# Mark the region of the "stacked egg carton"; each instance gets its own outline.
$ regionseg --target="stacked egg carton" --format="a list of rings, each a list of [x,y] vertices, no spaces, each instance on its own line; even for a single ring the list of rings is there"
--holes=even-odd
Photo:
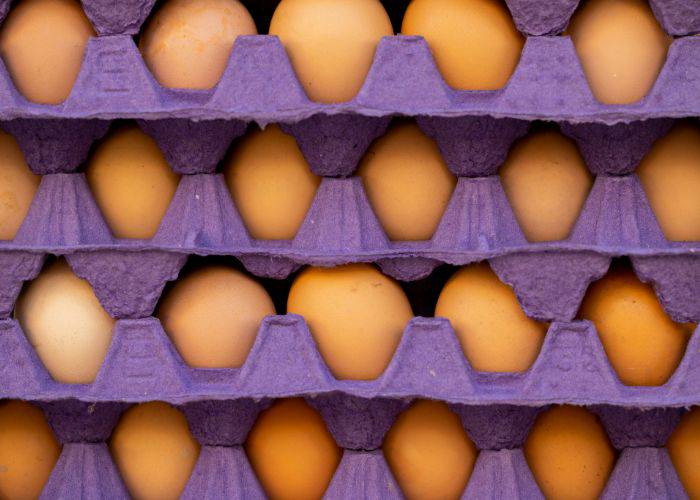
[[[190,498],[255,498],[264,496],[241,447],[259,412],[275,398],[302,394],[320,413],[345,454],[326,494],[330,498],[392,498],[402,496],[379,448],[394,419],[415,397],[448,401],[481,451],[465,495],[470,498],[542,497],[520,449],[532,422],[542,407],[554,403],[585,404],[599,414],[616,448],[623,450],[605,491],[606,498],[685,496],[663,445],[685,407],[700,403],[700,331],[696,331],[674,376],[662,387],[624,387],[610,366],[592,323],[572,321],[588,284],[605,273],[613,256],[629,256],[640,279],[652,283],[663,306],[676,321],[700,321],[700,242],[680,243],[665,240],[633,169],[675,118],[700,116],[700,37],[676,37],[658,81],[647,97],[632,106],[602,106],[593,99],[569,37],[547,36],[562,32],[578,0],[508,0],[518,28],[528,36],[517,70],[503,90],[492,92],[458,92],[446,86],[423,39],[400,36],[382,39],[363,89],[352,102],[328,106],[308,101],[277,38],[266,36],[239,37],[221,82],[212,91],[184,91],[160,88],[144,64],[133,40],[155,0],[83,0],[84,9],[100,36],[90,40],[79,77],[68,100],[58,106],[31,104],[16,91],[5,68],[0,68],[0,126],[17,139],[32,169],[45,176],[16,239],[0,243],[0,353],[0,397],[39,401],[64,448],[43,494],[48,498],[128,496],[105,444],[121,412],[132,402],[162,400],[180,406],[203,450],[183,496]],[[204,370],[187,367],[152,314],[166,281],[174,280],[190,255],[235,255],[254,275],[283,278],[304,264],[333,265],[350,262],[375,262],[388,274],[404,280],[423,278],[441,263],[460,265],[487,259],[501,279],[513,286],[528,316],[551,323],[541,353],[530,370],[521,374],[486,374],[472,370],[450,325],[444,318],[414,318],[406,328],[399,347],[385,373],[374,382],[338,381],[329,373],[301,316],[267,317],[245,364],[240,369]],[[449,167],[460,180],[435,236],[428,242],[389,242],[371,209],[359,179],[350,176],[368,145],[385,131],[393,115],[415,116],[420,127],[437,141]],[[65,255],[74,272],[89,281],[106,310],[118,319],[109,351],[94,384],[68,385],[53,381],[10,313],[23,283],[36,277],[47,254]],[[279,123],[296,138],[311,168],[324,178],[298,235],[287,243],[251,239],[216,168],[234,138],[244,133],[248,123]],[[511,144],[526,132],[532,120],[554,120],[577,144],[597,179],[570,238],[560,242],[529,244],[516,222],[496,173]],[[157,233],[151,240],[117,240],[111,234],[81,173],[74,173],[112,119],[134,118],[158,143],[175,171],[185,174]],[[677,36],[700,31],[700,4],[687,0],[651,0],[653,10],[667,32]],[[11,1],[3,0],[0,13],[6,13]]]

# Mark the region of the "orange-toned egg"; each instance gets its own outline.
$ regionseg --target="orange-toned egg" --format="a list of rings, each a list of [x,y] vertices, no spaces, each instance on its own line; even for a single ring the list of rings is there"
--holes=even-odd
[[[219,82],[228,62],[231,50],[238,35],[252,35],[257,34],[255,23],[245,7],[237,0],[167,0],[155,14],[143,30],[139,46],[145,62],[158,82],[165,87],[195,89],[209,89]]]
[[[652,386],[664,384],[675,370],[684,354],[687,343],[694,329],[694,325],[674,323],[663,309],[650,285],[641,282],[629,267],[614,266],[608,274],[590,286],[581,305],[579,317],[594,322],[609,361],[623,383],[627,385]]]
[[[253,279],[239,271],[222,265],[211,265],[199,269],[178,280],[162,299],[156,313],[168,335],[187,364],[200,368],[228,368],[242,366],[255,340],[261,323],[265,316],[275,314],[275,309],[271,299],[264,288]]]
[[[0,403],[0,497],[11,499],[38,498],[42,491],[60,455],[61,448],[40,409],[26,402],[13,400]]]
[[[505,86],[518,64],[525,40],[517,30],[507,6],[500,0],[413,0],[406,11],[401,30],[403,35],[419,35],[424,37],[430,46],[437,65],[446,81],[452,87],[461,90],[495,90]]]
[[[405,496],[409,499],[459,499],[463,494],[474,466],[478,451],[466,434],[457,415],[450,411],[444,402],[422,400],[414,403],[410,408],[400,415],[386,436],[383,445],[384,455]]]
[[[668,48],[672,40],[663,30],[655,18],[647,0],[588,0],[573,16],[567,31],[571,37],[593,94],[598,101],[605,104],[629,104],[640,100],[651,90],[664,63]]]
[[[532,242],[559,240],[567,238],[576,222],[592,185],[593,179],[574,142],[556,130],[546,129],[529,134],[514,145],[499,172],[504,190],[508,198],[516,218],[527,239]]]
[[[113,459],[128,490],[132,497],[145,500],[176,499],[180,496],[186,485],[199,457],[200,446],[190,433],[187,421],[182,413],[168,404],[161,402],[151,402],[134,406],[122,415],[110,438],[109,446]]]
[[[172,171],[154,140],[143,132],[135,125],[128,125],[119,128],[109,134],[97,147],[89,161],[85,173],[93,195],[107,223],[116,238],[152,238],[157,231],[178,186],[179,176]]]
[[[77,0],[21,0],[10,12],[0,30],[0,53],[17,88],[28,100],[43,104],[58,104],[64,101],[69,95],[80,70],[88,40],[96,34]]]
[[[615,453],[603,428],[596,417],[583,408],[571,406],[558,406],[539,415],[530,432],[524,446],[524,452],[529,466],[545,498],[562,499],[594,500],[600,496],[612,471],[615,460]]]
[[[26,163],[23,155],[17,143],[12,136],[0,131],[0,240],[10,240],[14,238],[26,216],[40,182],[40,176],[33,174]]]
[[[456,179],[448,169],[435,142],[424,134],[416,124],[411,122],[398,122],[391,127],[386,134],[372,144],[360,164],[357,175],[361,177],[369,200],[376,215],[391,240],[429,240],[437,228],[456,185]]]
[[[30,342],[48,371],[55,380],[62,383],[77,384],[92,383],[100,369],[112,339],[112,332],[115,322],[100,304],[90,284],[73,273],[64,259],[58,259],[46,265],[37,278],[26,285],[16,304],[15,315]]]
[[[700,241],[700,126],[688,122],[680,122],[673,127],[669,134],[657,141],[638,167],[637,174],[645,190],[648,200],[667,239],[675,241]]]
[[[404,329],[412,316],[411,307],[401,287],[374,267],[366,264],[352,264],[331,268],[307,268],[298,275],[291,287],[287,305],[288,313],[300,314],[304,317],[323,357],[336,378],[364,380],[375,379],[383,372],[389,363],[401,338]]]
[[[700,410],[697,406],[690,411],[683,415],[678,425],[668,440],[667,447],[669,454],[678,475],[689,497],[695,499],[700,497]]]
[[[379,0],[282,0],[277,7],[271,21],[269,33],[279,37],[285,48],[301,84],[311,100],[328,103],[349,101],[359,92],[372,63],[377,45],[382,37],[393,35],[393,29],[389,17]]]
[[[484,262],[463,267],[450,278],[442,290],[436,306],[435,316],[447,317],[454,328],[467,358],[475,370],[491,372],[521,372],[526,370],[532,365],[539,354],[548,325],[527,317],[520,306],[512,288],[500,281],[487,263]]]
[[[259,416],[248,437],[245,446],[248,458],[263,488],[269,497],[277,500],[320,499],[326,490],[340,461],[341,453],[319,414],[301,399],[278,400],[274,405]]]
[[[283,240],[294,238],[310,207],[321,179],[312,173],[294,138],[282,132],[278,125],[270,125],[264,130],[255,130],[243,137],[224,167],[224,176],[235,203],[252,237],[260,239]]]

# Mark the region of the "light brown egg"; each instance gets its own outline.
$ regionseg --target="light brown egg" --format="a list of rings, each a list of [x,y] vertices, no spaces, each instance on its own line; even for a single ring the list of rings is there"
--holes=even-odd
[[[674,372],[683,356],[688,341],[694,329],[694,325],[674,323],[663,309],[650,285],[641,282],[629,267],[614,266],[605,277],[590,286],[584,298],[579,314],[580,318],[592,321],[595,325],[609,361],[623,383],[627,385],[652,386],[664,384]]]
[[[588,0],[573,16],[567,31],[571,37],[592,92],[596,99],[604,104],[630,104],[642,99],[652,88],[665,61],[668,49],[672,40],[663,30],[655,18],[647,0]]]
[[[536,481],[546,498],[579,500],[596,499],[602,492],[612,471],[615,460],[615,453],[603,428],[596,417],[583,408],[571,406],[557,406],[539,415],[530,432],[524,446],[524,451],[527,461]]]
[[[414,403],[410,408],[400,415],[386,436],[383,445],[384,455],[405,496],[409,499],[459,499],[464,492],[475,463],[478,451],[463,429],[459,417],[455,414],[442,402],[422,400]]]
[[[406,11],[401,30],[403,35],[419,35],[424,37],[429,44],[437,65],[449,86],[460,90],[498,90],[507,83],[518,64],[525,40],[517,30],[507,6],[500,0],[413,0]]]
[[[80,70],[88,40],[96,34],[77,0],[21,0],[9,13],[0,30],[0,53],[15,85],[21,94],[29,100],[40,104],[58,104],[64,101],[69,95]]]
[[[218,83],[226,67],[234,42],[239,35],[252,35],[257,34],[255,23],[245,7],[237,0],[167,0],[147,24],[143,30],[139,46],[145,62],[158,82],[166,88],[209,89]]]
[[[13,400],[0,403],[0,497],[11,499],[38,498],[42,491],[59,457],[61,448],[40,409],[26,402]]]
[[[98,146],[89,161],[85,173],[94,198],[114,236],[118,238],[152,238],[157,231],[178,186],[179,176],[172,171],[154,140],[144,133],[135,125],[128,125],[119,128],[109,134]]]
[[[435,312],[435,317],[447,317],[454,328],[467,358],[475,370],[490,372],[521,372],[526,370],[532,365],[539,354],[548,325],[526,317],[511,287],[500,281],[487,262],[462,267],[448,280],[439,297]]]
[[[244,363],[257,335],[261,323],[265,316],[275,314],[275,309],[271,299],[264,288],[253,279],[239,271],[222,265],[211,265],[197,270],[178,280],[162,299],[156,313],[181,356],[188,365],[200,368],[224,368],[239,367]]]
[[[368,198],[377,217],[391,240],[429,240],[437,228],[451,197],[456,184],[456,178],[448,169],[435,142],[424,134],[416,124],[411,122],[398,122],[391,127],[385,135],[374,142],[361,162],[357,173],[362,179]]]
[[[242,139],[225,165],[224,176],[235,203],[252,237],[259,239],[285,240],[294,238],[310,207],[321,179],[312,173],[294,138],[282,132],[278,125],[269,125],[264,131],[254,130]]]
[[[535,242],[567,239],[576,222],[592,186],[593,179],[574,142],[557,131],[547,129],[531,133],[514,145],[499,172],[502,184],[517,220],[528,241]]]
[[[141,500],[159,500],[179,498],[186,485],[199,457],[200,446],[191,435],[187,421],[181,412],[164,402],[151,402],[133,406],[122,415],[112,434],[109,444],[112,457],[131,496]]]
[[[276,500],[319,499],[323,496],[341,459],[341,451],[333,439],[320,415],[301,399],[287,399],[277,401],[274,405],[259,416],[247,439],[245,447],[248,458],[267,496]]]
[[[689,122],[680,122],[673,127],[669,134],[657,141],[638,167],[637,172],[656,217],[667,239],[674,241],[700,241],[700,127]]]
[[[51,376],[58,382],[72,384],[92,383],[100,369],[111,342],[115,321],[102,307],[88,282],[76,276],[63,258],[47,264],[37,278],[25,285],[15,307],[15,315],[28,339]]]
[[[12,136],[0,131],[0,240],[13,240],[26,216],[40,182],[41,177],[32,173],[25,161],[24,156],[17,143]]]
[[[300,314],[304,317],[323,357],[336,378],[364,380],[374,379],[381,375],[389,363],[398,345],[405,327],[413,315],[409,302],[400,286],[371,265],[363,264],[352,264],[331,268],[307,268],[298,275],[291,287],[287,305],[288,313]]]
[[[689,497],[695,499],[700,498],[700,409],[694,407],[691,411],[683,415],[678,425],[668,440],[667,446],[669,454],[678,475]]]
[[[372,63],[377,45],[382,37],[394,35],[389,17],[379,0],[282,0],[277,7],[271,21],[269,33],[278,36],[285,48],[301,84],[311,100],[328,103],[349,101],[359,92]]]

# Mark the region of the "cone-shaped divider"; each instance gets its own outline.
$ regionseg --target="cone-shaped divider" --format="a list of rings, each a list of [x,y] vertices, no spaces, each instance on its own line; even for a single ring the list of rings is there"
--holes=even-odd
[[[133,35],[137,34],[152,8],[156,0],[121,0],[116,3],[112,0],[82,0],[83,9],[95,28],[98,34],[103,36],[108,35],[115,35],[122,34]]]
[[[3,354],[3,363],[0,367],[0,398],[22,398],[29,394],[38,392],[43,388],[53,383],[53,380],[38,357],[35,351],[22,331],[18,322],[13,319],[0,320],[0,350]]]
[[[603,500],[622,499],[659,499],[663,498],[672,499],[679,499],[688,498],[665,448],[646,448],[628,448],[623,451],[617,461],[616,465],[601,497]]]
[[[203,445],[212,446],[229,446],[242,445],[261,411],[268,407],[268,401],[254,401],[250,399],[234,399],[230,400],[211,400],[195,401],[179,406],[186,416],[192,433],[196,440]]]
[[[40,271],[46,256],[42,254],[16,251],[4,251],[0,253],[0,318],[7,318],[12,314],[16,300],[20,292],[25,281],[32,280]]]
[[[480,451],[468,485],[462,499],[466,500],[489,499],[510,499],[519,500],[544,499],[542,494],[534,479],[521,449],[495,451],[487,450]]]
[[[685,354],[678,367],[666,385],[665,390],[667,397],[680,400],[687,401],[688,405],[695,404],[700,400],[700,324],[695,330],[686,348]]]
[[[103,442],[108,440],[122,413],[130,404],[119,402],[86,402],[75,399],[63,399],[53,401],[39,402],[56,437],[62,443],[74,443],[83,442],[92,443]]]
[[[512,14],[514,22],[521,33],[531,36],[548,35],[556,35],[562,32],[566,27],[571,16],[579,3],[579,0],[561,0],[554,2],[547,0],[505,0]]]
[[[438,260],[424,257],[397,257],[381,259],[376,262],[384,273],[398,280],[405,281],[414,281],[426,278],[442,263]]]
[[[404,498],[401,491],[392,474],[381,450],[377,450],[369,452],[362,452],[345,450],[342,459],[324,496],[326,500],[355,498],[397,500]]]
[[[506,405],[497,404],[481,406],[451,405],[451,409],[460,416],[463,426],[479,450],[495,450],[515,448],[522,446],[536,417],[542,409],[537,407]]]
[[[653,408],[649,409],[637,408],[629,408],[614,406],[600,406],[590,408],[599,416],[613,445],[617,449],[636,447],[661,447],[665,445],[667,440],[676,426],[683,410],[679,408]]]
[[[692,116],[682,110],[700,109],[700,79],[698,75],[700,68],[700,37],[689,36],[674,40],[669,49],[665,63],[653,88],[645,101],[653,104],[653,109],[660,115],[662,111],[668,116]],[[680,1],[664,0],[670,8],[679,11],[690,4]],[[700,30],[700,14],[696,16],[696,31]],[[693,3],[693,8],[697,9],[697,4]],[[657,0],[658,5],[662,0]],[[698,115],[697,111],[694,116]]]
[[[678,36],[686,35],[692,33],[700,32],[700,5],[693,3],[687,3],[683,1],[665,0],[650,0],[649,2],[656,18],[662,25],[668,34]]]

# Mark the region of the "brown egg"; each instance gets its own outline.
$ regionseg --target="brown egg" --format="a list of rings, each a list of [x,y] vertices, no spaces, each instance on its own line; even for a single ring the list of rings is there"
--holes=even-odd
[[[680,122],[673,127],[670,133],[658,141],[642,161],[637,170],[637,174],[646,192],[647,197],[666,238],[673,241],[700,241],[700,127],[687,122]]]
[[[0,131],[0,240],[13,240],[26,216],[40,182],[40,176],[33,174],[25,162],[24,156],[13,137]]]
[[[459,499],[464,492],[475,463],[478,451],[464,431],[458,416],[450,411],[446,404],[442,402],[422,400],[416,402],[398,418],[386,436],[383,446],[384,455],[405,496],[409,499]]]
[[[277,7],[271,21],[269,33],[279,37],[285,48],[301,84],[311,100],[328,103],[349,101],[359,92],[372,63],[377,45],[382,37],[394,35],[390,20],[379,0],[282,0]]]
[[[0,31],[0,53],[17,88],[28,100],[43,104],[59,104],[68,97],[80,70],[88,40],[96,34],[77,0],[22,0],[11,10]]]
[[[694,407],[691,411],[683,415],[678,425],[668,440],[667,446],[669,454],[678,475],[689,497],[695,499],[700,498],[700,409]]]
[[[303,399],[288,399],[278,401],[259,416],[247,439],[245,447],[248,458],[267,496],[276,500],[319,499],[323,496],[341,459],[341,453],[319,414],[305,403]]]
[[[224,368],[239,367],[244,363],[257,335],[261,323],[265,316],[275,314],[275,309],[271,299],[264,288],[253,279],[235,269],[220,265],[210,265],[197,270],[179,279],[161,300],[156,314],[184,360],[190,366],[201,368]]]
[[[42,491],[60,455],[61,448],[40,409],[26,402],[14,400],[0,403],[0,497],[11,499],[38,498]]]
[[[571,406],[557,406],[539,415],[530,432],[524,446],[524,451],[527,461],[536,481],[546,498],[581,500],[598,498],[602,492],[612,471],[615,460],[615,453],[603,428],[596,417],[583,408]]]
[[[574,142],[555,130],[547,129],[531,133],[514,145],[500,171],[501,182],[519,224],[528,241],[536,242],[566,239],[574,226],[591,188],[593,181],[592,177]]]
[[[294,238],[310,207],[321,179],[312,173],[294,138],[282,132],[278,125],[270,125],[263,131],[255,129],[243,138],[225,165],[224,176],[235,203],[252,237],[259,239],[284,240]]]
[[[199,457],[200,446],[190,433],[187,421],[181,412],[164,402],[151,402],[133,406],[122,415],[110,438],[109,446],[113,459],[128,490],[132,497],[145,500],[151,499],[158,500],[179,498],[186,485]]]
[[[153,237],[157,231],[178,186],[179,176],[173,173],[154,140],[144,133],[135,125],[128,125],[119,128],[109,134],[99,145],[90,159],[85,172],[89,184],[96,201],[107,223],[116,238],[140,238],[145,239]]]
[[[300,314],[304,317],[323,357],[336,378],[344,379],[368,380],[377,378],[387,367],[398,345],[405,327],[413,315],[409,302],[399,285],[369,264],[351,264],[332,268],[307,268],[297,276],[290,290],[287,306],[288,313]]]
[[[231,50],[237,37],[241,35],[252,35],[257,34],[255,23],[245,7],[238,0],[167,0],[147,24],[142,33],[139,46],[145,62],[158,82],[165,87],[195,89],[209,89],[219,82],[228,62]]]
[[[517,30],[506,5],[500,0],[413,0],[406,11],[401,30],[403,35],[419,35],[424,37],[429,44],[437,65],[446,81],[451,87],[461,90],[498,90],[507,83],[518,64],[525,40]]]
[[[456,179],[448,169],[435,142],[424,134],[414,122],[398,122],[391,127],[387,133],[372,144],[361,162],[357,173],[362,179],[366,193],[374,211],[391,240],[429,240],[437,228],[451,197],[456,184]]]
[[[77,277],[63,259],[58,259],[46,265],[37,278],[26,285],[16,304],[15,314],[24,332],[51,376],[58,382],[72,384],[86,384],[92,382],[100,369],[109,347],[115,322],[103,308],[95,295],[91,286],[87,281]]]
[[[684,354],[687,343],[694,329],[694,325],[674,323],[662,308],[651,286],[640,281],[629,267],[614,266],[605,277],[590,286],[584,298],[579,314],[580,318],[592,321],[595,325],[609,361],[623,383],[627,385],[652,386],[664,384],[674,372]]]
[[[436,306],[435,316],[447,317],[454,328],[467,358],[475,370],[490,372],[521,372],[526,370],[532,365],[539,354],[548,325],[528,318],[521,308],[512,288],[500,281],[487,263],[484,262],[463,267],[450,278],[442,290]]]
[[[593,94],[597,100],[604,104],[630,104],[642,99],[652,88],[665,61],[667,52],[672,40],[660,26],[646,0],[588,0],[573,16],[567,31],[571,37]]]

